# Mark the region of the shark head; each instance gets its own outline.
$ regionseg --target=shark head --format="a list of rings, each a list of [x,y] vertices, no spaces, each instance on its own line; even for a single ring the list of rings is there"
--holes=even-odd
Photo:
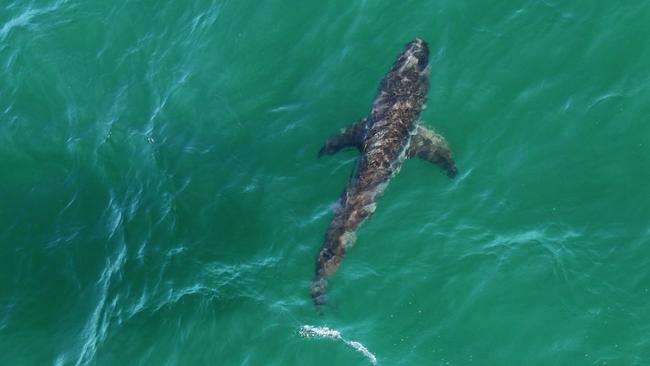
[[[428,71],[429,51],[426,42],[419,38],[416,39],[406,44],[402,49],[390,70],[382,80],[379,87],[380,93],[389,95],[398,96],[401,98],[411,99],[412,104],[420,106],[423,102],[428,88]],[[386,104],[384,99],[379,98],[375,102],[374,109],[379,110]]]
[[[415,73],[419,74],[424,72],[428,64],[429,58],[429,50],[426,42],[419,38],[418,38],[406,44],[403,48],[393,66],[393,70],[399,70],[400,73],[409,74]]]

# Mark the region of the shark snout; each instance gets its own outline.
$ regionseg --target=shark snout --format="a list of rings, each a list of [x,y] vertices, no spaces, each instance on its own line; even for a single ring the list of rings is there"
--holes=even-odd
[[[426,42],[420,38],[416,38],[416,39],[410,42],[406,46],[407,52],[414,57],[417,61],[417,66],[419,71],[423,71],[428,65],[429,51],[428,46]]]

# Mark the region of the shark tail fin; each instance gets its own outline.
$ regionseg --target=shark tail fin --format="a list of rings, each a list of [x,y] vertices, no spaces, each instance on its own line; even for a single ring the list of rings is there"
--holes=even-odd
[[[325,155],[332,155],[345,148],[354,147],[361,151],[361,143],[366,125],[367,118],[363,118],[351,126],[342,130],[338,134],[331,136],[320,150],[318,154],[319,158]]]
[[[446,172],[450,178],[454,178],[458,174],[451,150],[446,140],[440,135],[435,132],[418,124],[415,135],[412,138],[407,153],[408,158],[417,157],[437,165]]]
[[[317,278],[312,282],[311,289],[311,294],[313,302],[317,312],[320,312],[322,306],[326,305],[327,301],[327,282],[325,278]]]

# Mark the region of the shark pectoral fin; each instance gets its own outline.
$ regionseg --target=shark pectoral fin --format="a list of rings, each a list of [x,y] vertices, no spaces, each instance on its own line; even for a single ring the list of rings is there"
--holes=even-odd
[[[351,126],[343,130],[338,134],[330,137],[325,144],[320,150],[318,154],[319,158],[325,155],[331,155],[345,148],[354,147],[361,150],[361,143],[363,132],[365,128],[366,118],[364,118]]]
[[[456,165],[453,159],[452,153],[446,140],[440,135],[420,125],[416,129],[416,134],[412,137],[407,154],[408,158],[417,157],[435,164],[445,171],[450,178],[454,178],[457,173]]]

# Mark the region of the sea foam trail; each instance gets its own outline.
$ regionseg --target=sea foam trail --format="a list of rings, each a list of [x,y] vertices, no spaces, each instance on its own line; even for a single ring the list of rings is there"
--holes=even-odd
[[[326,327],[316,327],[308,325],[304,325],[300,328],[299,333],[302,337],[309,338],[313,337],[338,339],[342,341],[347,345],[364,354],[370,361],[374,365],[378,363],[376,356],[372,353],[364,346],[359,342],[351,341],[344,339],[339,331]]]

